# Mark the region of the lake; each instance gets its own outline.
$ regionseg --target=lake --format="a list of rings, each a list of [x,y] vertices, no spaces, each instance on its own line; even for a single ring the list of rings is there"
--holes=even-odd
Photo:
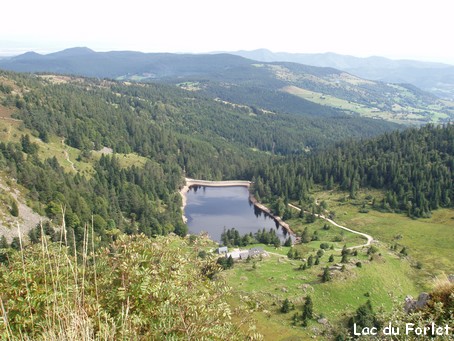
[[[281,241],[285,241],[286,237],[282,228],[278,226],[274,220],[255,207],[249,200],[249,193],[247,187],[242,186],[224,187],[208,187],[192,186],[186,195],[187,200],[184,213],[188,220],[187,223],[190,234],[198,234],[203,231],[208,233],[212,240],[220,242],[221,236],[224,229],[234,228],[239,231],[240,235],[252,232],[254,234],[259,230],[265,228],[268,230],[271,228],[276,229],[276,234],[280,237]]]

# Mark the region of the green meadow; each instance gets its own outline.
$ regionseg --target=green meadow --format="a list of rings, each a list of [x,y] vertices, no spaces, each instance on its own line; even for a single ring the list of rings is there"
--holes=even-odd
[[[446,273],[454,273],[453,247],[454,243],[454,210],[444,208],[433,211],[430,218],[411,219],[402,213],[383,212],[372,207],[371,203],[374,197],[377,203],[381,200],[382,194],[375,190],[362,190],[355,200],[349,199],[347,192],[333,191],[329,192],[321,191],[314,194],[318,200],[325,200],[328,204],[328,210],[336,212],[336,222],[358,231],[370,234],[376,239],[390,246],[395,244],[399,249],[406,247],[409,259],[414,263],[420,262],[422,267],[423,279]],[[368,211],[367,213],[358,213],[364,203]]]
[[[327,327],[315,321],[323,316],[331,324],[345,323],[358,307],[370,299],[375,311],[389,312],[403,303],[406,295],[417,296],[423,291],[430,290],[437,275],[454,273],[454,262],[452,256],[452,246],[454,242],[454,210],[442,209],[433,212],[431,218],[414,220],[400,213],[380,212],[372,207],[373,197],[378,201],[382,195],[380,191],[362,190],[355,200],[348,198],[348,193],[337,191],[318,191],[311,194],[319,201],[325,200],[329,211],[335,213],[334,221],[349,228],[372,235],[377,252],[372,255],[367,254],[368,247],[359,248],[356,255],[350,255],[342,271],[340,248],[344,245],[351,246],[364,244],[365,240],[361,237],[331,225],[328,230],[322,228],[327,223],[321,219],[309,224],[303,219],[295,218],[288,221],[293,229],[301,232],[306,226],[311,236],[316,230],[319,240],[293,246],[302,254],[302,261],[287,258],[288,247],[275,248],[261,245],[269,252],[269,256],[235,263],[234,268],[223,272],[222,277],[233,290],[234,295],[232,301],[234,305],[246,304],[255,320],[259,331],[269,340],[330,339],[325,333]],[[306,328],[292,322],[292,315],[301,311],[307,294],[313,299],[315,317]],[[310,255],[314,257],[322,242],[334,247],[325,251],[318,264],[304,270],[299,268]],[[286,297],[295,305],[295,310],[285,314],[279,311]],[[331,281],[322,283],[323,269],[330,266]],[[407,256],[400,253],[404,247],[407,251]],[[329,262],[330,254],[334,256],[334,262]],[[367,213],[358,212],[365,206]],[[342,241],[332,242],[341,237]]]
[[[406,295],[417,296],[422,289],[412,280],[416,271],[407,260],[380,247],[380,255],[375,255],[370,261],[365,249],[359,251],[357,256],[350,256],[344,271],[338,270],[332,271],[332,280],[322,284],[321,276],[326,266],[340,265],[340,251],[328,251],[320,258],[320,264],[305,270],[298,270],[302,260],[291,260],[286,257],[273,254],[260,259],[236,263],[233,269],[223,272],[223,276],[229,286],[233,288],[234,296],[233,304],[245,303],[252,311],[257,324],[257,329],[264,335],[266,340],[285,340],[294,337],[307,337],[315,335],[321,337],[324,326],[315,321],[310,321],[308,328],[303,328],[298,324],[293,326],[292,317],[295,312],[300,312],[306,296],[310,295],[314,303],[314,312],[317,318],[326,317],[330,323],[335,324],[346,320],[358,307],[370,299],[376,311],[383,309],[389,312],[393,306],[394,302],[403,302]],[[280,313],[280,308],[286,297],[295,305],[295,310],[286,314]],[[331,253],[336,257],[333,263],[327,262]],[[361,267],[356,266],[356,262],[361,262]]]

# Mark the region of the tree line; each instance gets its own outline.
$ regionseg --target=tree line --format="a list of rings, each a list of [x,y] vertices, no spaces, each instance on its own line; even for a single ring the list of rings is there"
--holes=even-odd
[[[437,126],[431,125],[383,134],[379,137],[367,140],[342,142],[313,154],[301,156],[290,156],[280,159],[268,160],[255,168],[253,189],[256,195],[271,202],[294,200],[304,202],[308,200],[310,190],[316,184],[321,185],[329,191],[336,186],[342,190],[348,191],[350,198],[355,199],[358,191],[362,188],[376,188],[384,191],[384,198],[380,201],[372,201],[373,206],[378,209],[397,212],[404,212],[411,217],[429,217],[432,211],[440,207],[452,207],[454,203],[454,126],[450,124]]]

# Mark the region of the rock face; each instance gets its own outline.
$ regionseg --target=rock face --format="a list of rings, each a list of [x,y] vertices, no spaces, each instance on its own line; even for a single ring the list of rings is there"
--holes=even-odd
[[[417,310],[422,309],[425,307],[430,299],[430,295],[427,293],[421,293],[416,301],[413,297],[409,295],[405,298],[404,309],[406,313],[410,313]]]
[[[30,208],[26,203],[23,197],[17,188],[7,185],[4,179],[0,177],[0,192],[6,193],[12,197],[17,202],[19,214],[17,218],[0,210],[0,236],[5,236],[9,244],[14,237],[19,237],[19,232],[18,225],[20,228],[21,237],[26,236],[28,232],[38,224],[47,220],[47,218],[41,216]]]

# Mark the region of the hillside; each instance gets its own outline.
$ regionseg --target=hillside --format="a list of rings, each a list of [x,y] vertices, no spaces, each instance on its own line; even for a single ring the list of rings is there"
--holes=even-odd
[[[256,189],[260,197],[280,196],[294,200],[304,200],[311,182],[322,186],[329,190],[338,185],[342,190],[349,191],[349,196],[354,199],[357,191],[363,188],[374,188],[384,191],[386,195],[381,201],[373,201],[375,208],[393,212],[404,212],[411,218],[430,217],[431,211],[443,207],[454,207],[454,193],[453,189],[454,179],[453,165],[454,159],[454,126],[450,124],[445,126],[436,126],[428,125],[418,129],[408,129],[404,131],[388,133],[373,139],[358,141],[348,141],[329,147],[318,153],[287,158],[286,162],[281,162],[256,173]]]
[[[173,232],[185,235],[187,227],[181,222],[179,189],[185,175],[200,179],[250,179],[253,166],[259,160],[294,153],[300,154],[348,137],[367,137],[397,127],[384,121],[355,118],[310,118],[298,115],[272,113],[245,106],[237,106],[170,85],[128,83],[67,76],[42,75],[38,76],[9,73],[0,73],[0,96],[1,122],[2,128],[0,150],[6,176],[13,178],[24,188],[25,199],[43,216],[55,220],[62,208],[66,206],[68,220],[67,225],[74,233],[76,241],[81,241],[84,224],[94,213],[102,242],[107,242],[112,231],[142,232],[149,235]]]
[[[212,94],[217,85],[225,97],[230,88],[210,80],[200,81],[167,79],[166,84],[105,80],[65,75],[0,72],[0,162],[3,180],[21,191],[18,199],[51,221],[28,231],[23,247],[17,238],[11,243],[0,238],[0,287],[8,322],[0,331],[7,339],[22,335],[62,339],[73,333],[74,338],[128,338],[138,335],[154,339],[166,334],[169,338],[260,339],[260,332],[271,338],[328,338],[346,329],[346,321],[366,299],[387,314],[401,307],[393,301],[427,288],[426,278],[453,269],[451,257],[453,189],[453,126],[449,124],[394,132],[401,126],[379,119],[362,118],[307,102],[308,113],[298,112],[299,104],[286,112],[266,110],[262,105],[244,104],[254,99],[263,104],[267,96],[256,98],[257,83],[251,84],[251,94],[244,94],[248,77],[244,77],[230,100]],[[289,249],[264,245],[272,256],[237,263],[232,270],[221,271],[211,250],[216,246],[199,236],[187,236],[187,226],[181,221],[181,197],[178,192],[185,176],[210,180],[239,179],[252,180],[255,197],[289,222],[304,242]],[[306,67],[294,64],[252,65],[264,84],[293,84],[291,89],[307,86],[315,87],[321,78],[343,77],[352,84],[359,80],[332,69],[306,68],[315,74],[308,79],[302,76]],[[375,244],[349,252],[341,247],[364,244],[361,238],[315,218],[322,211],[344,225],[372,235]],[[279,311],[286,299],[291,300],[298,312],[303,310],[311,294],[316,307],[311,317]],[[11,206],[5,213],[13,216],[12,190],[2,193]],[[272,101],[267,104],[284,107],[292,102]],[[325,326],[316,321],[324,317],[330,323]],[[289,204],[303,209],[296,214]],[[348,90],[338,89],[338,97]]]
[[[212,99],[199,93],[170,85],[128,83],[75,77],[44,75],[39,76],[1,73],[2,141],[1,150],[7,176],[13,177],[28,191],[27,198],[42,216],[53,218],[62,203],[74,216],[73,228],[80,229],[83,221],[89,221],[91,212],[99,215],[100,231],[105,232],[115,227],[123,231],[131,228],[149,235],[176,231],[184,234],[186,228],[180,221],[178,189],[185,175],[199,179],[257,179],[257,196],[274,200],[276,195],[300,201],[314,182],[331,187],[336,183],[353,193],[362,186],[371,186],[389,192],[383,205],[393,210],[408,211],[409,215],[417,217],[430,215],[430,211],[440,206],[451,206],[454,199],[450,193],[452,174],[448,172],[451,150],[441,151],[443,138],[449,138],[450,125],[440,130],[427,128],[420,131],[428,136],[407,132],[402,135],[385,135],[380,142],[357,143],[339,145],[343,153],[328,146],[334,142],[350,139],[370,137],[391,130],[394,126],[384,121],[350,117],[321,118],[275,113]],[[431,173],[407,180],[404,176],[394,179],[385,174],[391,168],[392,174],[413,173],[428,162],[425,156],[433,154],[431,161],[441,164]],[[431,146],[421,156],[416,145]],[[399,159],[402,152],[393,148],[405,148],[406,160]],[[366,152],[359,148],[373,144]],[[104,200],[94,200],[94,192]],[[388,146],[388,150],[379,152],[383,146]],[[383,168],[392,159],[394,163]],[[305,163],[304,170],[298,163]]]
[[[10,178],[5,176],[7,179],[0,177],[0,200],[2,204],[0,210],[0,236],[4,236],[7,242],[11,243],[14,238],[19,236],[19,234],[26,234],[33,228],[41,222],[45,221],[47,219],[34,211],[32,207],[29,207],[23,195],[16,184],[13,183]]]
[[[337,69],[282,62],[262,63],[230,54],[199,55],[159,53],[151,54],[127,51],[111,52],[95,52],[86,48],[74,48],[51,54],[42,55],[31,52],[5,60],[0,61],[0,68],[23,72],[46,72],[87,76],[92,77],[177,84],[181,86],[231,103],[245,105],[274,112],[298,114],[306,116],[364,116],[384,119],[400,123],[413,124],[448,121],[453,115],[452,103],[441,101],[436,97],[413,86],[365,80]],[[305,91],[312,92],[308,96]],[[337,100],[325,100],[332,98]]]
[[[332,53],[316,53],[312,54],[298,53],[287,53],[281,52],[275,53],[265,49],[260,49],[251,51],[236,51],[230,53],[254,60],[265,62],[290,62],[311,65],[321,67],[330,67],[338,69],[366,79],[395,83],[408,83],[442,98],[454,100],[454,66],[449,64],[425,62],[413,60],[393,60],[382,57],[372,57],[362,58]]]

